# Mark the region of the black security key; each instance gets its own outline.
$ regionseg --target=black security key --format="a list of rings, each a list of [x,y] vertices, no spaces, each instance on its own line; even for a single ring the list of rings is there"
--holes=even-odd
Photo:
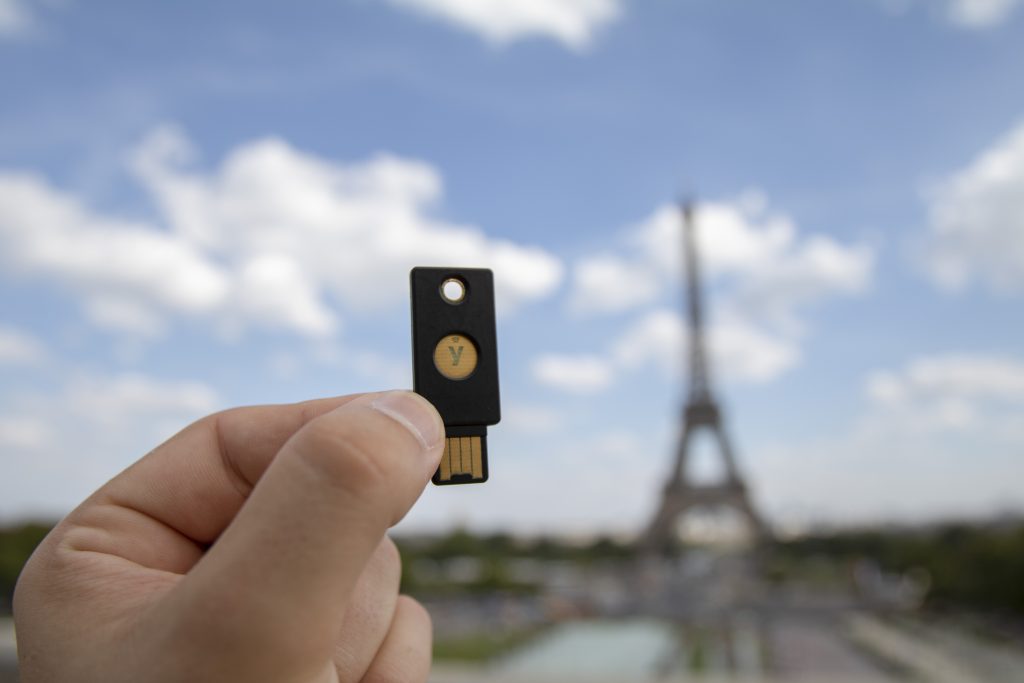
[[[439,467],[431,480],[437,485],[480,483],[488,479],[487,427],[500,421],[500,409],[495,320],[493,274],[488,269],[418,267],[411,270],[412,329],[414,390],[427,399],[437,408],[445,424],[446,434],[445,448]]]

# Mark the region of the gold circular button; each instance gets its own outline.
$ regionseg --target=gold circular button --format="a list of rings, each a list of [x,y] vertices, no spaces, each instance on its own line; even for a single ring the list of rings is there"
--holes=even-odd
[[[452,334],[446,336],[439,341],[435,348],[434,355],[434,363],[439,372],[447,378],[454,380],[462,380],[469,376],[476,369],[478,358],[478,352],[472,341],[464,335],[458,334]]]

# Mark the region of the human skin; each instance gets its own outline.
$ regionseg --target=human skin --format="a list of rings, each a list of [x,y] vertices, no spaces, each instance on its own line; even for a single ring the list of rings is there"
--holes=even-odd
[[[22,683],[64,681],[108,683],[233,681],[286,683],[426,681],[430,668],[431,624],[424,607],[398,592],[400,569],[399,552],[385,534],[413,505],[437,466],[443,447],[444,426],[432,405],[412,392],[390,392],[314,400],[295,404],[232,409],[203,418],[168,440],[98,490],[56,526],[35,552],[19,578],[13,602]]]

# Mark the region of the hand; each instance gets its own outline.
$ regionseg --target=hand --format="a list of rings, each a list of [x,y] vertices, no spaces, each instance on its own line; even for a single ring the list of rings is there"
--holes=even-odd
[[[420,604],[398,593],[400,566],[397,549],[384,533],[409,511],[439,462],[445,427],[429,402],[410,392],[390,392],[312,401],[290,405],[238,408],[209,416],[184,429],[94,493],[51,532],[27,564],[17,586],[14,603],[22,682],[252,682],[425,681],[429,672],[431,645],[430,619]]]

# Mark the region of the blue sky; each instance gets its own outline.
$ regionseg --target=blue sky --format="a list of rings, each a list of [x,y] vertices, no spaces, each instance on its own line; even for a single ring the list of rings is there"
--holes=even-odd
[[[797,1],[780,5],[704,0],[323,0],[305,3],[154,3],[0,0],[0,483],[0,518],[59,513],[191,419],[230,406],[409,385],[407,269],[442,262],[496,269],[505,421],[492,431],[492,481],[485,486],[430,489],[404,524],[410,530],[452,526],[577,531],[636,529],[650,513],[675,441],[685,349],[674,200],[682,190],[697,195],[713,317],[714,378],[743,467],[767,515],[783,526],[986,514],[1024,507],[1024,321],[1024,7],[1015,0]],[[699,446],[696,476],[713,476],[711,456]]]

